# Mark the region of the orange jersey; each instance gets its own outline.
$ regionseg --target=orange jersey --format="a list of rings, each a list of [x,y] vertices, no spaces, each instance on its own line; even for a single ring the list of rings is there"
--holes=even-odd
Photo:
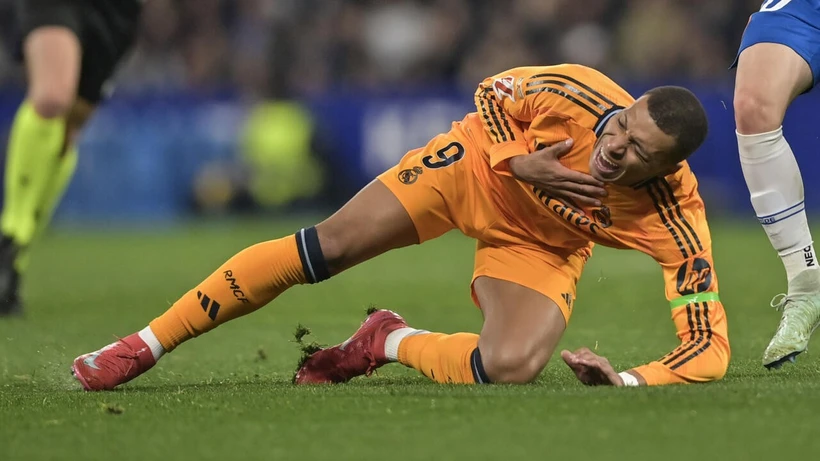
[[[470,114],[464,122],[483,126],[480,135],[475,136],[478,130],[470,130],[480,144],[489,168],[480,165],[473,170],[484,187],[493,190],[497,207],[516,220],[516,224],[550,248],[571,251],[592,247],[591,242],[622,249],[631,248],[647,253],[664,266],[667,282],[666,296],[671,300],[697,285],[698,291],[717,291],[717,280],[713,273],[699,270],[699,278],[684,277],[679,283],[678,272],[683,264],[704,257],[711,268],[711,239],[706,221],[704,205],[697,191],[697,181],[686,162],[679,171],[664,178],[655,178],[635,187],[607,184],[608,196],[603,199],[601,208],[585,209],[583,214],[532,186],[512,178],[507,161],[516,155],[526,155],[542,146],[573,138],[574,144],[571,151],[559,160],[564,166],[588,174],[592,148],[607,119],[635,101],[627,92],[598,71],[579,65],[517,68],[487,79],[480,85],[476,95],[477,113]]]
[[[712,323],[724,313],[717,296],[718,282],[714,272],[710,236],[703,202],[697,190],[697,180],[686,162],[680,170],[670,176],[654,178],[634,187],[607,184],[608,195],[599,208],[585,209],[583,214],[530,185],[512,178],[507,161],[512,157],[529,154],[541,145],[547,145],[571,138],[575,141],[571,151],[561,159],[561,163],[572,170],[588,173],[593,146],[609,118],[635,101],[626,91],[600,72],[582,65],[566,65],[516,68],[483,80],[475,95],[477,112],[467,116],[464,123],[483,153],[486,163],[474,166],[475,175],[484,188],[491,190],[495,206],[501,213],[550,251],[565,255],[578,251],[589,253],[593,242],[611,247],[636,249],[653,257],[663,268],[666,297],[671,303],[682,346],[660,361],[666,365],[660,370],[641,369],[641,374],[664,373],[684,365],[714,342],[720,342],[728,361],[728,342],[723,334],[713,339]]]

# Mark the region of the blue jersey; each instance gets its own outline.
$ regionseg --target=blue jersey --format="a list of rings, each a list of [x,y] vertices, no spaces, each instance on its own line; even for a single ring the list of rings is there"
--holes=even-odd
[[[752,15],[744,33],[738,54],[748,47],[758,43],[775,43],[787,46],[793,50],[807,62],[811,68],[815,86],[820,80],[820,0],[765,0],[762,4],[760,10]]]

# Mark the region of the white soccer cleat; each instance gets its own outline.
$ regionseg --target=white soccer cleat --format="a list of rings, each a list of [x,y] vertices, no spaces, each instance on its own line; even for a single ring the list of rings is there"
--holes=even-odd
[[[782,318],[775,334],[764,353],[762,363],[767,369],[778,368],[787,361],[794,362],[796,356],[806,350],[812,334],[820,324],[820,292],[779,295],[772,300],[771,306],[782,312]],[[800,280],[795,280],[794,285],[799,285]],[[800,274],[796,279],[804,275]]]

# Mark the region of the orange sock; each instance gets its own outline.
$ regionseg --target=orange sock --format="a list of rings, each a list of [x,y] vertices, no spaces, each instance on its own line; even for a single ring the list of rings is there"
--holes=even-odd
[[[477,347],[479,336],[471,333],[458,333],[450,335],[438,333],[424,333],[406,337],[402,340],[398,350],[398,361],[403,364],[419,371],[429,378],[440,383],[454,383],[461,384],[488,383],[480,358],[480,354]]]
[[[183,342],[206,332],[225,322],[250,313],[267,304],[291,286],[308,282],[315,283],[329,277],[314,228],[310,228],[295,235],[254,245],[236,254],[201,283],[181,297],[171,308],[150,323],[150,328],[166,351],[170,351]]]

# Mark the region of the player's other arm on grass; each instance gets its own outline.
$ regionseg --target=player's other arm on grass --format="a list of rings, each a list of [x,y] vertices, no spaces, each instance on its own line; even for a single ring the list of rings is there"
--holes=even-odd
[[[640,384],[654,385],[707,382],[720,379],[725,375],[730,359],[726,315],[719,296],[718,280],[712,255],[711,238],[703,204],[692,181],[683,176],[672,182],[679,184],[674,187],[664,178],[649,184],[646,189],[658,213],[646,217],[639,225],[641,232],[634,233],[643,250],[648,253],[661,265],[665,284],[665,293],[680,344],[670,352],[657,360],[628,371]],[[636,383],[626,376],[628,385]]]
[[[700,383],[721,379],[727,371],[730,355],[725,311],[719,297],[718,284],[710,248],[706,247],[693,255],[669,261],[658,258],[663,270],[666,287],[666,296],[670,303],[671,315],[680,345],[661,358],[648,364],[637,367],[627,372],[636,378],[638,384],[657,385],[680,383]]]
[[[479,86],[475,95],[476,112],[481,117],[484,129],[492,144],[488,152],[492,169],[499,174],[511,176],[540,188],[556,198],[579,205],[600,206],[598,198],[606,195],[603,184],[589,175],[571,170],[560,163],[559,158],[571,150],[573,140],[564,126],[565,118],[552,116],[559,105],[566,102],[552,93],[544,91],[526,91],[521,87],[548,68],[528,68],[514,69],[486,79]],[[544,147],[531,153],[527,142],[525,132],[533,128],[538,128],[538,143]]]
[[[680,345],[658,360],[618,373],[606,358],[598,355],[586,348],[582,348],[575,351],[562,351],[562,358],[583,384],[625,386],[658,385],[707,382],[721,379],[726,373],[730,357],[725,311],[720,301],[710,253],[703,251],[687,259],[672,264],[661,262],[666,282],[667,297],[670,301],[671,315],[675,325]]]

